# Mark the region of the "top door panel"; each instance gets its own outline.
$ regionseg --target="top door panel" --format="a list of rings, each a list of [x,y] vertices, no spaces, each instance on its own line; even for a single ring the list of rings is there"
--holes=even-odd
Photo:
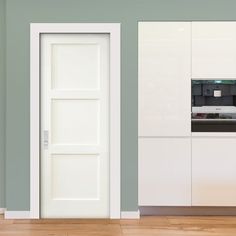
[[[207,79],[205,78],[213,79],[236,78],[236,22],[193,22],[192,25],[192,78]]]
[[[141,22],[139,25],[139,136],[189,136],[191,133],[191,22]]]

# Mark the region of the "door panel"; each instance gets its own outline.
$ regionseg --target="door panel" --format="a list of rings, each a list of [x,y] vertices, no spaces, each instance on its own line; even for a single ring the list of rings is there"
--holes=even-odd
[[[52,144],[58,145],[59,144],[75,144],[79,145],[84,144],[92,145],[97,145],[99,141],[99,118],[100,120],[99,101],[97,100],[75,99],[68,99],[70,100],[62,99],[52,100],[52,115],[51,113],[52,121]]]
[[[99,182],[100,170],[99,166],[100,158],[98,155],[52,155],[52,194],[53,198],[58,200],[69,199],[73,200],[84,199],[99,199]],[[76,180],[76,187],[72,183]]]
[[[105,218],[109,217],[109,100],[109,34],[44,34],[41,38],[41,128],[42,132],[41,159],[41,217],[46,218]]]
[[[235,137],[230,138],[210,137],[192,138],[192,206],[236,206],[236,160],[235,151],[236,141]]]
[[[236,78],[236,22],[192,22],[192,78],[209,79],[219,79]]]
[[[57,44],[52,46],[52,57],[54,62],[52,70],[52,84],[53,88],[58,89],[98,89],[99,85],[99,79],[100,57],[99,59],[100,50],[99,45],[95,44]],[[71,75],[68,77],[68,73]]]
[[[139,138],[139,206],[191,206],[191,138]]]
[[[191,132],[191,22],[143,22],[139,24],[139,136],[190,136]]]

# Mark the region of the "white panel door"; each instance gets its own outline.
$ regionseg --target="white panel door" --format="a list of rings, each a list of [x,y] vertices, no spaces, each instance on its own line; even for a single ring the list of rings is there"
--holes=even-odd
[[[84,218],[109,218],[109,107],[109,34],[42,34],[41,39],[41,138],[42,142],[41,147],[41,216],[44,218],[73,218],[77,217]]]
[[[141,22],[139,25],[139,136],[190,136],[191,132],[191,22]]]
[[[210,137],[192,138],[192,206],[236,206],[236,154],[235,156],[236,138],[234,137],[230,138]]]
[[[236,78],[236,22],[193,22],[192,25],[192,77],[195,78],[213,79],[230,78]]]
[[[191,206],[191,138],[139,138],[139,206]]]

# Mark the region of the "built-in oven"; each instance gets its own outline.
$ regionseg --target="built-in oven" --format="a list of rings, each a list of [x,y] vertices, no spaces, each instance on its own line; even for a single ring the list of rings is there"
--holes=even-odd
[[[192,132],[236,132],[236,80],[225,80],[192,80]]]

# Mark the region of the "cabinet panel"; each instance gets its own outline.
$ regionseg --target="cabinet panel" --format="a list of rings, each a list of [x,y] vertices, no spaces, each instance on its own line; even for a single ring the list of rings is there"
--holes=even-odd
[[[192,25],[192,78],[236,78],[236,22],[193,22]]]
[[[192,206],[236,206],[236,157],[235,152],[236,142],[236,138],[218,138],[209,137],[205,138],[193,138],[192,141]]]
[[[143,22],[139,24],[139,136],[190,136],[191,130],[191,42],[191,22]]]
[[[191,206],[191,138],[139,138],[139,206]]]

